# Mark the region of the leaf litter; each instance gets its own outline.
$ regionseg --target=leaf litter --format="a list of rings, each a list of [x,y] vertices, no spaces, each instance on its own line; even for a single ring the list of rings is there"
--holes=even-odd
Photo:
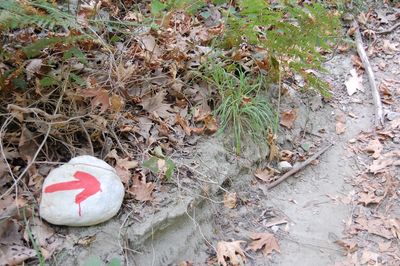
[[[60,61],[59,57],[69,46],[58,44],[53,51],[41,51],[41,59],[34,59],[24,68],[28,81],[40,83],[31,95],[15,91],[12,96],[24,112],[13,112],[14,119],[23,125],[23,130],[10,127],[4,132],[0,132],[6,149],[19,154],[14,158],[7,156],[13,175],[18,175],[26,164],[33,161],[32,155],[38,150],[40,142],[45,138],[44,149],[39,152],[38,160],[66,161],[75,154],[95,152],[99,156],[110,154],[106,159],[115,166],[128,191],[138,201],[148,202],[153,200],[156,183],[160,175],[142,169],[143,162],[151,156],[145,152],[156,146],[162,146],[163,151],[169,156],[192,135],[212,135],[219,129],[216,119],[210,112],[208,89],[200,81],[192,85],[198,89],[190,95],[191,88],[175,85],[184,83],[191,78],[185,71],[188,66],[194,68],[200,65],[211,49],[207,46],[212,38],[222,33],[224,26],[220,21],[220,10],[213,9],[212,15],[204,21],[194,20],[182,12],[171,12],[164,19],[159,31],[147,30],[128,42],[116,42],[115,58],[111,58],[93,41],[79,42],[76,47],[88,54],[88,66],[81,68],[82,78],[72,72],[72,86],[63,94],[52,90],[52,82],[65,81],[65,77],[59,78],[47,69],[50,61]],[[378,142],[385,144],[383,140],[373,139],[367,146],[359,147],[376,159],[366,175],[375,174],[379,177],[371,184],[371,179],[357,179],[363,189],[359,191],[359,203],[366,206],[379,204],[394,197],[395,177],[389,175],[387,168],[393,169],[398,163],[397,153],[383,152]],[[1,264],[18,264],[36,256],[29,239],[19,230],[11,246],[6,246],[0,241],[1,249],[6,256],[0,259]],[[247,259],[241,245],[243,241],[226,242],[221,240],[217,245],[218,262],[222,264],[242,265]],[[57,248],[54,232],[45,224],[33,218],[30,227],[45,257],[49,257]],[[97,6],[84,7],[78,15],[83,27],[88,24],[94,10],[108,6],[113,16],[123,15],[125,20],[142,22],[146,13],[124,12],[106,1],[100,1]],[[370,224],[360,219],[356,231],[369,231],[391,238],[398,237],[398,218],[391,218],[385,223],[378,222]],[[278,242],[271,233],[252,234],[251,248],[267,255],[274,251],[280,252]],[[281,114],[281,125],[290,129],[294,127],[298,115],[296,110],[288,110]],[[8,181],[1,186],[2,193],[12,180],[8,167],[0,160],[0,176]],[[256,172],[256,177],[269,183],[276,172],[270,167]],[[269,136],[269,144],[274,148],[269,156],[272,162],[280,157],[275,136]],[[398,51],[397,43],[385,41],[381,47],[383,53],[392,54]],[[238,207],[236,194],[226,194],[224,202],[229,210]],[[18,57],[19,47],[9,47],[17,56],[3,67],[11,71],[10,65],[18,66],[22,58]],[[164,176],[169,169],[165,159],[157,158],[157,172]],[[360,77],[351,73],[353,80],[347,85],[352,91],[360,89]],[[2,217],[17,209],[13,199],[9,198],[8,208],[1,208]],[[375,253],[363,251],[362,257],[365,262],[378,262]],[[42,180],[30,177],[29,188],[34,193]],[[6,227],[12,231],[24,227],[14,218]],[[337,132],[341,135],[345,130],[345,121],[338,119]],[[200,116],[193,113],[189,106],[204,106]],[[29,171],[39,173],[49,171],[40,165],[36,165]],[[78,67],[79,57],[69,59],[68,63]],[[391,130],[397,129],[399,123],[393,120]],[[51,70],[60,73],[67,71],[61,67]],[[255,61],[259,68],[266,68],[260,60]],[[42,38],[38,35],[31,34],[28,39]],[[31,108],[40,108],[44,113],[38,113]],[[50,79],[43,79],[43,75],[50,75]],[[355,249],[350,244],[349,253]],[[114,64],[116,58],[122,64]],[[47,103],[42,103],[43,94]],[[342,47],[341,51],[346,51],[348,47]],[[49,139],[45,134],[49,128]],[[5,106],[12,100],[6,99]],[[8,35],[15,42],[15,36]],[[383,87],[383,93],[390,96]],[[378,225],[386,229],[376,229]],[[363,65],[358,62],[359,70]],[[57,125],[50,128],[48,124]],[[363,21],[368,22],[368,16]]]

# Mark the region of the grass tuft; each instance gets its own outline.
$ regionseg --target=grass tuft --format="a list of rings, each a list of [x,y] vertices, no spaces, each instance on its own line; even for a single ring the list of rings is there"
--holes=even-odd
[[[220,133],[230,129],[233,133],[235,152],[239,154],[242,147],[242,140],[244,136],[249,134],[255,139],[265,139],[268,129],[275,131],[277,127],[276,116],[267,99],[261,92],[264,87],[265,81],[263,77],[259,75],[254,79],[240,70],[237,75],[227,72],[222,66],[216,65],[211,68],[210,74],[211,78],[211,83],[216,86],[218,92],[221,98],[220,103],[214,113],[219,117],[220,123]]]

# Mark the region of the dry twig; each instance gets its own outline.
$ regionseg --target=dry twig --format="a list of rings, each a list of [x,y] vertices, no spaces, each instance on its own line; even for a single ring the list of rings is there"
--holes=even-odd
[[[289,177],[301,170],[308,165],[313,161],[318,158],[321,154],[328,150],[332,145],[333,147],[333,143],[330,143],[322,149],[320,150],[312,156],[299,165],[300,166],[295,167],[270,184],[268,185],[268,189],[270,189],[276,186],[281,183]]]
[[[388,29],[377,32],[375,33],[378,34],[388,34],[395,30],[396,28],[400,26],[400,23],[397,23]]]
[[[383,109],[381,99],[376,83],[374,73],[371,66],[367,55],[365,51],[363,42],[357,21],[353,21],[353,27],[356,29],[354,34],[358,53],[361,59],[367,74],[370,83],[375,109],[375,126],[379,126],[384,124]]]

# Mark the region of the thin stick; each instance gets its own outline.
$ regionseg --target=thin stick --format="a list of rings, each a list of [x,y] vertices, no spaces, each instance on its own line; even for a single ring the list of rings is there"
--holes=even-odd
[[[270,189],[276,186],[281,183],[289,177],[293,175],[304,168],[326,151],[332,146],[333,146],[333,143],[330,143],[322,149],[306,160],[298,166],[292,169],[288,172],[286,173],[278,179],[270,184],[269,184],[267,188]]]
[[[384,124],[383,109],[380,95],[379,94],[376,83],[374,74],[367,55],[363,46],[364,46],[359,28],[357,21],[353,21],[353,27],[356,29],[354,34],[358,53],[361,59],[368,76],[369,81],[373,98],[375,109],[375,126],[379,126]]]
[[[390,33],[396,29],[396,28],[400,26],[400,23],[398,23],[394,25],[393,26],[386,30],[383,30],[379,32],[376,32],[376,34],[386,34]]]

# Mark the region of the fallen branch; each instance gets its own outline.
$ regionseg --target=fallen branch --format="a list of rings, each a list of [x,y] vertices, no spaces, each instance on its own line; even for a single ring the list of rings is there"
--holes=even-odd
[[[289,177],[293,175],[304,168],[326,151],[332,146],[333,146],[333,143],[330,143],[322,149],[296,167],[295,167],[283,175],[281,177],[270,184],[268,185],[268,189],[270,189],[276,186],[281,183]]]
[[[383,109],[381,99],[376,83],[374,74],[367,55],[363,46],[364,46],[359,28],[357,21],[353,21],[353,27],[356,29],[354,34],[358,53],[364,66],[365,71],[366,70],[370,85],[374,103],[375,109],[375,126],[379,126],[384,124]]]
[[[394,25],[393,26],[386,30],[381,30],[383,31],[376,32],[376,34],[388,34],[395,30],[396,28],[400,26],[400,23],[398,23]]]

